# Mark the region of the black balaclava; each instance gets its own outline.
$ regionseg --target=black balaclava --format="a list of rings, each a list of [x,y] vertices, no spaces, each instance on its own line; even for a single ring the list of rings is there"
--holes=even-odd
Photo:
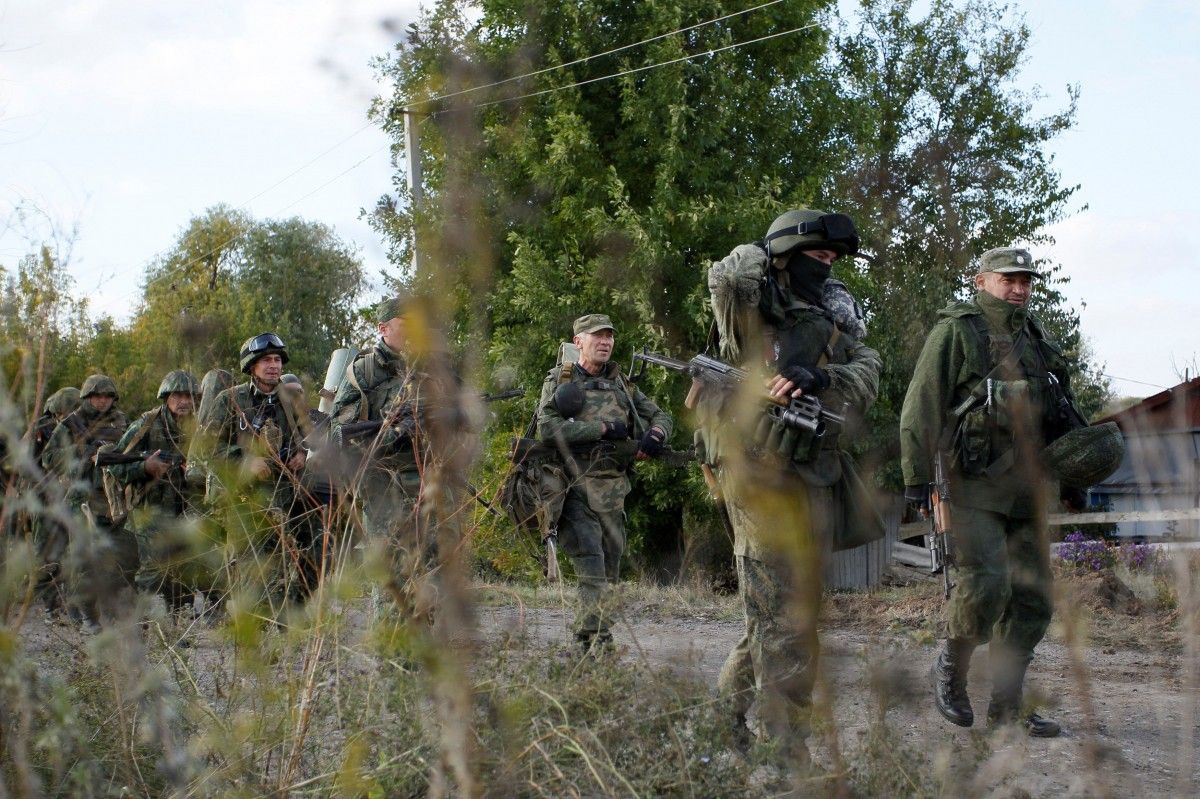
[[[823,298],[823,287],[830,275],[832,266],[810,256],[804,251],[796,251],[789,256],[786,267],[789,277],[790,292],[796,297],[812,305],[820,305]]]

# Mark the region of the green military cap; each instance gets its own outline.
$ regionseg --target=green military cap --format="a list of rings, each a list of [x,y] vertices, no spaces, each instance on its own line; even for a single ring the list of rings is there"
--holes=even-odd
[[[605,329],[613,330],[615,335],[615,328],[609,317],[603,314],[588,314],[575,320],[573,327],[573,335],[579,335],[585,333],[593,333]]]
[[[373,320],[378,324],[383,324],[394,318],[403,316],[413,298],[411,294],[404,291],[378,303],[373,310]]]
[[[1038,274],[1029,251],[1021,248],[995,248],[987,251],[980,258],[980,264],[979,273],[992,272],[1003,274],[1020,273],[1029,273],[1036,276]]]

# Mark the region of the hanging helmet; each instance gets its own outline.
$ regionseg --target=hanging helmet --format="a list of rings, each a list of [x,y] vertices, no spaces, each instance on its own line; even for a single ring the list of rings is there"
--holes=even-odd
[[[1102,424],[1079,428],[1064,435],[1045,448],[1040,455],[1048,471],[1064,485],[1071,488],[1084,489],[1097,484],[1115,472],[1122,460],[1125,449],[1124,440],[1115,421]]]
[[[841,256],[857,254],[860,239],[852,220],[843,214],[827,214],[820,210],[798,209],[788,211],[776,218],[767,231],[765,242],[769,257],[782,255],[797,249],[804,250],[829,249]]]
[[[244,342],[239,353],[240,367],[243,373],[249,374],[252,366],[259,359],[270,354],[279,354],[284,364],[288,363],[288,356],[284,342],[276,333],[264,332],[248,339]]]
[[[200,387],[200,393],[202,397],[214,397],[225,389],[234,385],[235,381],[232,373],[223,369],[215,368],[208,371],[202,379]]]
[[[57,417],[61,418],[74,411],[81,404],[80,389],[71,386],[59,389],[46,400],[45,410]]]
[[[160,384],[157,395],[160,400],[165,399],[170,393],[188,393],[194,396],[199,393],[199,385],[192,374],[184,370],[173,370],[164,377]]]
[[[80,396],[81,400],[94,395],[111,395],[114,399],[119,399],[119,394],[115,382],[108,376],[101,374],[93,374],[86,378],[82,385],[80,392]]]
[[[292,373],[286,373],[280,376],[280,385],[294,385],[302,387],[302,382],[298,377],[298,376]]]

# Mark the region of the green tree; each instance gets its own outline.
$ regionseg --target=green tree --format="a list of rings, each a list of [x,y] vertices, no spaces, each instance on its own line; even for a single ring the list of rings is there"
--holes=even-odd
[[[988,0],[935,0],[923,16],[914,14],[914,0],[865,0],[854,18],[845,22],[834,43],[846,123],[843,134],[854,142],[851,160],[832,186],[831,201],[845,203],[861,229],[865,247],[875,259],[851,279],[871,317],[870,343],[881,352],[886,366],[879,399],[872,416],[876,450],[894,465],[898,414],[915,359],[940,307],[969,293],[974,259],[988,248],[1026,242],[1034,248],[1051,243],[1046,228],[1065,217],[1078,186],[1064,185],[1047,148],[1056,136],[1073,125],[1077,89],[1068,87],[1066,108],[1041,118],[1032,112],[1038,93],[1019,90],[1017,80],[1031,34],[1023,20]],[[1066,281],[1059,266],[1043,262],[1035,307],[1077,366],[1076,388],[1089,412],[1102,406],[1108,388],[1081,344],[1078,313],[1068,307],[1060,288]]]
[[[457,322],[452,335],[461,348],[483,350],[490,375],[508,374],[536,391],[574,317],[593,310],[614,315],[621,354],[643,344],[683,353],[703,347],[706,325],[704,270],[735,243],[759,237],[771,217],[787,203],[808,201],[837,162],[833,111],[825,101],[835,88],[821,60],[827,49],[827,1],[789,2],[578,64],[575,60],[729,13],[726,2],[687,0],[633,4],[611,0],[533,4],[504,0],[479,3],[474,17],[469,3],[443,0],[410,29],[408,38],[380,68],[396,84],[396,94],[377,103],[375,113],[400,140],[406,105],[421,113],[428,218],[415,219],[398,175],[397,196],[383,199],[374,215],[377,226],[391,239],[394,256],[407,262],[416,226],[439,267],[458,278],[449,311]],[[675,475],[648,468],[630,513],[633,536],[670,537],[679,530],[683,500]],[[433,104],[409,100],[561,64],[561,69]],[[816,23],[777,39],[561,90],[556,88],[681,58]],[[648,390],[678,413],[684,387],[657,373]],[[550,92],[516,103],[505,99],[546,90]]]
[[[356,339],[355,304],[366,282],[358,255],[325,225],[296,218],[260,222],[226,206],[216,206],[190,221],[172,250],[147,269],[143,299],[128,330],[140,359],[128,376],[129,390],[143,402],[150,402],[164,372],[183,366],[199,374],[218,366],[237,372],[237,354],[242,341],[258,332],[275,331],[288,343],[290,360],[287,368],[311,380],[322,378],[330,351]]]

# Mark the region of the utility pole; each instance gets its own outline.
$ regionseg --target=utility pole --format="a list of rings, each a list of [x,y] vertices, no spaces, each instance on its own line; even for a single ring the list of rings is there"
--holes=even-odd
[[[407,162],[407,185],[409,192],[413,222],[412,239],[413,260],[412,265],[414,275],[421,274],[422,255],[417,238],[418,212],[423,205],[423,188],[420,157],[419,118],[411,109],[406,107],[404,111],[405,150]]]

